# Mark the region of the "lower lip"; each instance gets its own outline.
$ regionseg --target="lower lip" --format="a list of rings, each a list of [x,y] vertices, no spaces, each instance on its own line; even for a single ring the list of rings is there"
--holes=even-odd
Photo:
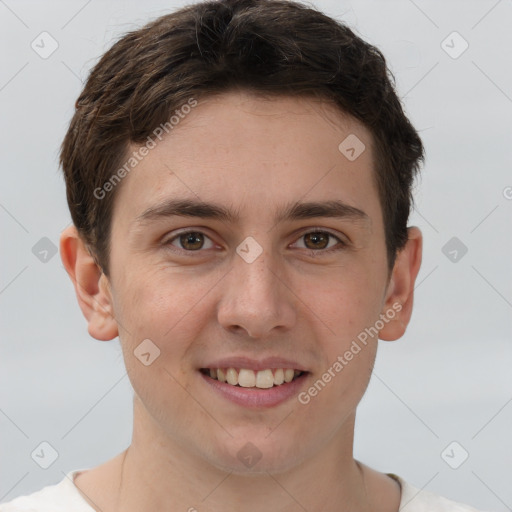
[[[225,398],[232,402],[245,407],[254,408],[268,408],[276,406],[298,395],[300,389],[309,373],[305,373],[296,379],[289,383],[284,383],[280,385],[265,389],[255,388],[246,388],[221,382],[199,372],[204,381],[215,391],[219,393]]]

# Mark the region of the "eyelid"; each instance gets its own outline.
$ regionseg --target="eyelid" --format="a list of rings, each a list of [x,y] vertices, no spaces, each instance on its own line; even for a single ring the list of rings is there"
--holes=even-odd
[[[349,241],[347,237],[343,237],[339,234],[334,232],[328,228],[323,227],[319,226],[312,226],[314,227],[303,228],[306,230],[299,230],[295,236],[299,235],[297,239],[294,243],[304,236],[311,233],[326,233],[337,240],[340,243],[328,249],[323,249],[315,250],[306,248],[306,250],[312,251],[320,253],[328,253],[328,252],[337,250],[340,248],[336,246],[341,244],[341,249],[349,245]]]
[[[177,252],[185,252],[189,253],[200,252],[204,252],[201,250],[194,251],[182,249],[178,247],[173,246],[170,244],[182,235],[192,233],[198,233],[209,239],[214,245],[219,245],[214,241],[212,236],[208,234],[208,230],[203,227],[193,228],[195,227],[187,227],[185,228],[181,228],[173,231],[171,236],[166,236],[170,234],[168,232],[162,239],[162,245],[166,246],[170,246],[174,248]]]
[[[328,228],[317,226],[310,227],[312,226],[297,231],[293,236],[296,238],[292,245],[298,242],[304,236],[311,233],[325,233],[339,241],[336,245],[327,249],[313,249],[301,248],[305,250],[319,253],[328,253],[342,249],[349,245],[349,240],[344,238],[339,235],[334,233]],[[167,247],[172,247],[172,251],[183,254],[185,253],[189,254],[205,252],[201,249],[195,251],[183,249],[172,245],[172,243],[181,235],[191,233],[200,233],[211,241],[213,245],[218,245],[208,233],[206,228],[200,227],[201,228],[187,227],[173,231],[173,235],[167,238],[163,236],[163,240],[162,244]]]

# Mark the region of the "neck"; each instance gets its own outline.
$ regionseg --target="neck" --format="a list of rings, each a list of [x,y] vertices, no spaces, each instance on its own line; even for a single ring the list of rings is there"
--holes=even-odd
[[[344,512],[356,510],[363,512],[371,510],[365,478],[365,471],[352,455],[355,414],[348,418],[346,423],[335,437],[312,456],[283,471],[275,472],[268,470],[237,473],[226,468],[221,468],[208,461],[203,454],[196,453],[163,435],[147,416],[142,415],[135,421],[132,443],[121,458],[118,467],[118,489],[116,510],[130,511],[169,510],[224,512],[234,512],[242,509],[246,512],[259,512],[268,508],[282,512],[295,512],[302,509],[311,512],[329,511]]]

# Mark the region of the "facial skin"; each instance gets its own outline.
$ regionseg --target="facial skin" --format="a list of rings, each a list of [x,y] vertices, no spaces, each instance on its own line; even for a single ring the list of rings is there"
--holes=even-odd
[[[261,99],[240,91],[204,99],[124,179],[117,190],[111,236],[110,279],[101,273],[72,227],[61,233],[61,257],[74,285],[91,337],[107,341],[119,335],[127,371],[135,392],[133,440],[128,450],[102,467],[81,474],[74,483],[101,510],[192,510],[217,512],[277,510],[287,512],[304,508],[309,511],[398,510],[399,484],[352,459],[355,411],[368,385],[377,350],[377,338],[369,338],[366,346],[306,405],[295,397],[271,408],[251,409],[228,401],[207,385],[198,370],[223,357],[242,356],[259,360],[272,355],[291,359],[309,370],[300,391],[307,391],[349,348],[358,335],[399,302],[401,309],[380,331],[381,340],[396,340],[403,334],[411,316],[414,284],[421,262],[421,232],[409,227],[409,241],[397,258],[392,274],[388,274],[383,218],[373,174],[372,135],[362,124],[326,103],[310,99],[285,98]],[[162,217],[143,223],[136,221],[145,211],[171,198],[217,204],[239,215],[237,221],[183,216]],[[275,221],[275,214],[298,202],[341,201],[364,212],[369,219],[322,217]],[[367,148],[355,161],[349,161],[337,147],[350,134],[356,134]],[[147,338],[160,348],[160,356],[146,367],[133,352]],[[262,253],[250,264],[235,251],[249,235],[261,246]],[[250,469],[236,455],[249,442],[255,445],[262,458]],[[199,240],[190,242],[177,234],[199,231]],[[312,239],[306,233],[319,232],[333,237]]]

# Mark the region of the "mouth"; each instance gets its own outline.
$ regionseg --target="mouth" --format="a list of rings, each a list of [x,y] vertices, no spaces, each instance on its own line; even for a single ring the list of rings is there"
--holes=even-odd
[[[272,368],[256,371],[250,369],[229,367],[231,368],[202,368],[199,370],[202,374],[211,379],[223,383],[228,384],[234,387],[243,388],[268,389],[285,385],[305,377],[310,372],[288,368]]]

